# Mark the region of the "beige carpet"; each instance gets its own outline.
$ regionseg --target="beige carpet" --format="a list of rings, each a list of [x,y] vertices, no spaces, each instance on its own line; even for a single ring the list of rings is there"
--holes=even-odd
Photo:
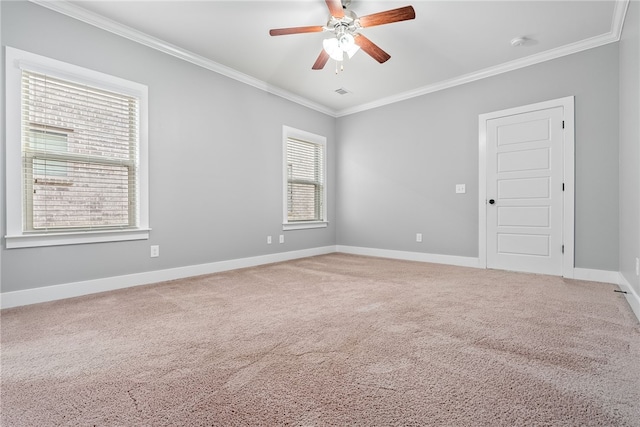
[[[551,277],[335,254],[1,311],[1,426],[87,426],[280,426],[640,426],[640,325],[616,286]]]

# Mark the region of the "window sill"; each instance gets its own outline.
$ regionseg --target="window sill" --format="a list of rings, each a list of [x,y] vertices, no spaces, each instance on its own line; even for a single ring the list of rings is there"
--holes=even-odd
[[[145,229],[123,230],[93,231],[84,231],[60,233],[38,234],[25,234],[21,235],[5,236],[6,245],[6,249],[37,247],[95,243],[137,240],[144,240],[149,238],[149,233],[150,229],[146,228]]]
[[[325,228],[328,226],[328,222],[324,221],[308,221],[310,222],[305,222],[287,223],[283,224],[283,230],[287,231],[288,230],[313,229],[316,228]]]

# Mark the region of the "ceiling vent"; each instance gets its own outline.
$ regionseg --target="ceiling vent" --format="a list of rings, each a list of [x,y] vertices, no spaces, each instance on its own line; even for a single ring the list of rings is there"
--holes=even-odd
[[[345,95],[351,93],[351,92],[344,88],[338,88],[340,89],[336,89],[335,92],[341,95]]]

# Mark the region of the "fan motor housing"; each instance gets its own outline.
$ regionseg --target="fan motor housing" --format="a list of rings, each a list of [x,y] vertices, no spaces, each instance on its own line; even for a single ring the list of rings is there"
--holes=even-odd
[[[360,28],[359,21],[357,15],[353,11],[349,10],[345,10],[344,17],[338,19],[330,15],[325,29],[328,31],[333,31],[339,39],[340,34],[347,33],[352,34]]]

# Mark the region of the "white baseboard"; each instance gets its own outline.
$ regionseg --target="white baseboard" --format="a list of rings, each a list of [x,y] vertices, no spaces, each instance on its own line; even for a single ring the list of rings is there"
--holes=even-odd
[[[336,252],[418,261],[473,267],[478,267],[478,259],[464,257],[399,251],[346,246],[328,246],[322,247],[217,262],[117,276],[10,292],[0,293],[0,308],[8,308],[64,299],[125,288],[214,273],[284,261]]]
[[[573,275],[572,279],[580,280],[600,282],[606,283],[619,284],[619,279],[620,277],[619,272],[615,271],[600,270],[580,268],[574,268]]]
[[[3,293],[0,294],[0,308],[8,308],[80,296],[130,287],[195,276],[273,263],[336,252],[336,246],[321,247],[231,260],[132,274],[37,288]]]
[[[619,274],[619,286],[622,291],[626,292],[625,296],[634,313],[640,322],[640,296],[630,284],[622,274]]]
[[[443,264],[466,267],[480,268],[478,258],[382,249],[337,245],[230,260],[112,277],[10,292],[0,293],[0,308],[8,308],[87,295],[96,293],[184,278],[279,262],[336,252],[360,255]],[[618,284],[623,291],[635,315],[640,319],[640,296],[619,272],[610,271],[574,268],[574,279]]]
[[[479,258],[424,253],[416,252],[392,250],[350,246],[338,245],[336,248],[337,252],[360,255],[380,257],[413,261],[418,261],[458,266],[479,268]]]

